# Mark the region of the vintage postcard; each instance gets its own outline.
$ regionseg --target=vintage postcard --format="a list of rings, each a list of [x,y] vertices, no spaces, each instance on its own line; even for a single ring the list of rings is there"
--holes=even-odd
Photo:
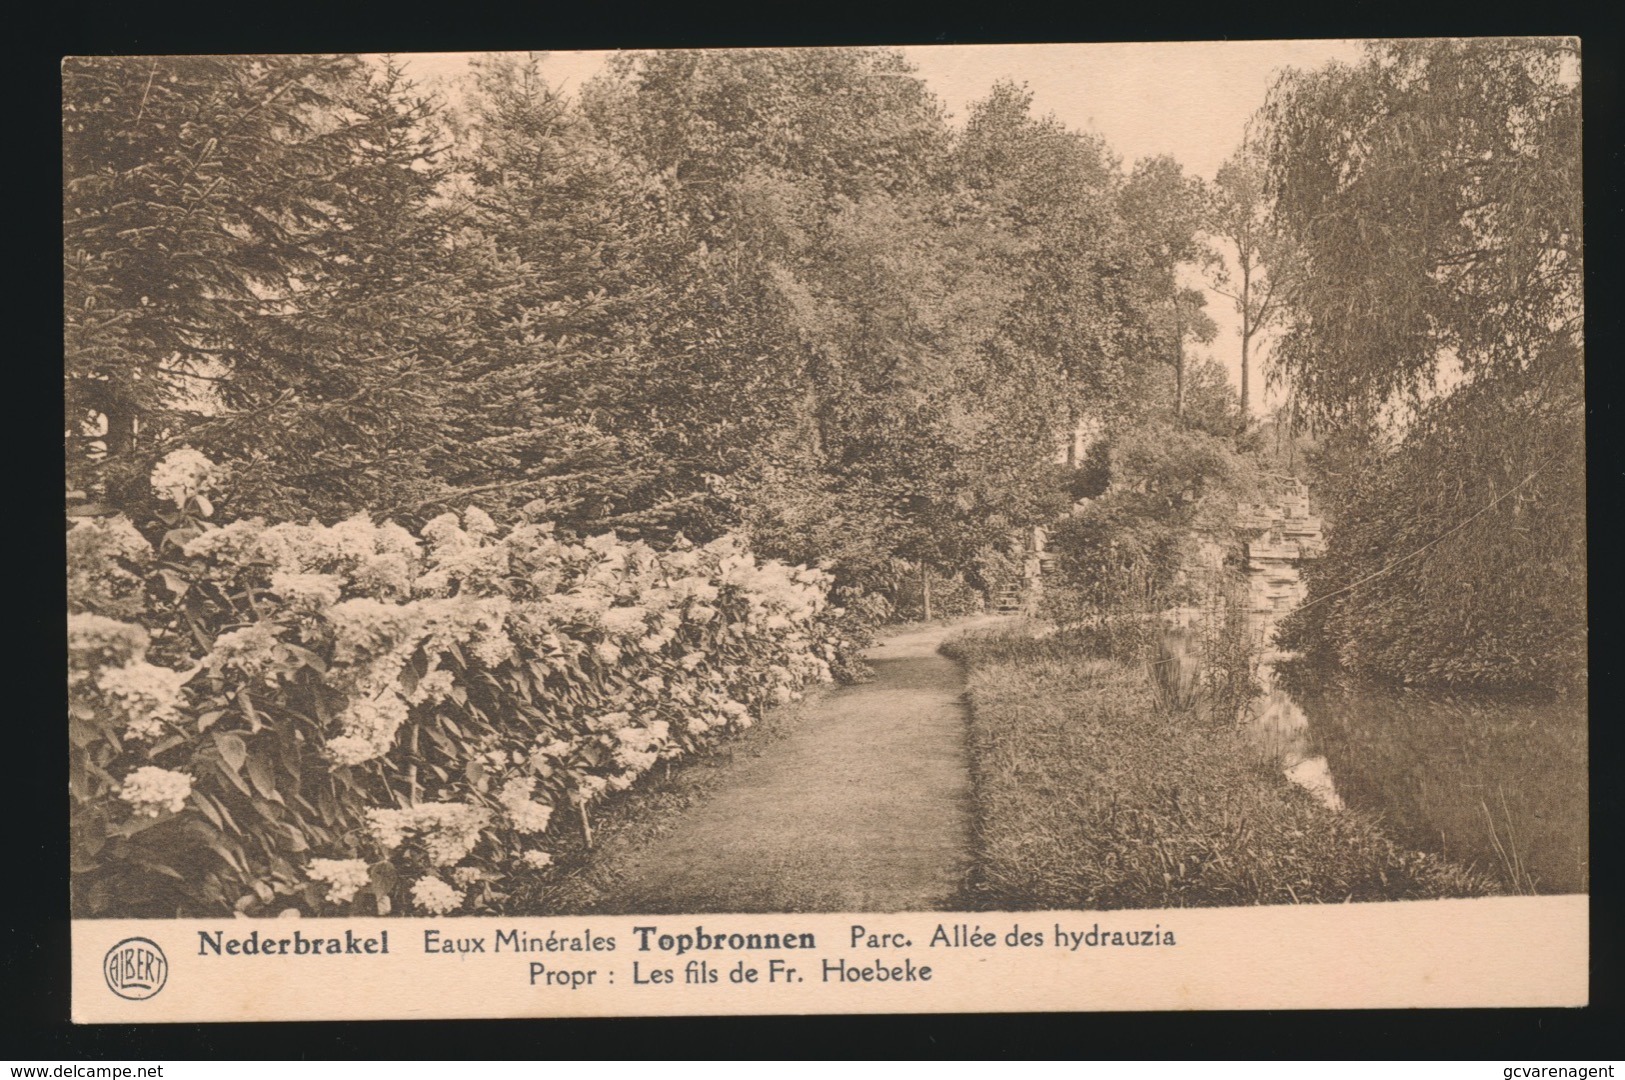
[[[74,1018],[81,1023],[325,1019],[1586,1005],[1589,995],[1589,819],[1580,41],[1521,38],[369,55],[91,56],[63,61],[66,517]]]

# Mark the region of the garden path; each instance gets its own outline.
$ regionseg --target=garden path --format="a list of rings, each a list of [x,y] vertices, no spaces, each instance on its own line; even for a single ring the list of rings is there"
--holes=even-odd
[[[617,857],[614,908],[624,912],[647,913],[931,910],[948,906],[960,888],[971,857],[970,784],[962,670],[935,650],[944,638],[967,627],[1002,621],[995,615],[900,632],[882,641],[866,654],[877,675],[871,682],[829,690],[802,706],[806,711],[783,738],[764,743],[756,756],[740,755],[707,796],[647,843]]]

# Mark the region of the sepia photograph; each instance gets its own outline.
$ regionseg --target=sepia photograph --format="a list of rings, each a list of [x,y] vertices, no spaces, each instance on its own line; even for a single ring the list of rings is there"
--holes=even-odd
[[[1586,476],[1580,41],[1563,37],[474,53],[78,56],[62,61],[67,619],[72,911],[76,923],[204,920],[184,935],[100,937],[89,962],[120,1002],[158,995],[171,973],[252,952],[515,952],[613,960],[621,981],[706,979],[712,965],[824,950],[822,982],[908,981],[945,951],[1036,946],[1064,954],[1196,946],[1168,912],[1577,897],[1589,894]],[[529,958],[529,987],[603,985]],[[842,915],[839,938],[789,916]]]

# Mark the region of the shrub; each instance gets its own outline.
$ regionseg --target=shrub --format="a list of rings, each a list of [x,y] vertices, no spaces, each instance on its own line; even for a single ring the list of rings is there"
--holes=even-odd
[[[985,545],[977,551],[972,560],[971,579],[984,593],[991,595],[998,587],[1010,583],[1021,583],[1025,572],[1025,558],[1023,552],[1009,550],[991,545]]]
[[[959,575],[946,576],[933,570],[927,570],[930,594],[930,616],[935,619],[954,618],[980,613],[986,607],[983,593]],[[925,619],[926,613],[924,586],[917,571],[900,577],[893,589],[892,609],[895,618],[906,621]]]
[[[1095,493],[1055,527],[1050,538],[1058,573],[1045,586],[1043,613],[1099,654],[1125,660],[1151,658],[1161,632],[1155,617],[1172,607],[1211,604],[1206,587],[1204,541],[1229,542],[1237,500],[1253,493],[1257,482],[1253,465],[1233,451],[1225,441],[1200,431],[1150,425],[1120,432],[1093,445],[1080,471],[1080,489]]]
[[[200,491],[174,491],[177,512],[157,551],[123,518],[82,520],[68,531],[71,783],[75,912],[84,915],[244,914],[502,910],[511,877],[546,867],[548,835],[608,793],[627,789],[658,762],[697,753],[829,675],[842,650],[823,572],[755,559],[735,537],[666,552],[606,535],[571,543],[543,524],[501,528],[478,508],[435,518],[418,535],[359,516],[330,526],[245,520],[213,527]]]
[[[1310,600],[1282,621],[1278,639],[1286,646],[1338,664],[1361,679],[1458,690],[1584,692],[1587,679],[1587,524],[1584,404],[1578,395],[1511,380],[1480,380],[1425,408],[1397,447],[1347,470],[1335,493],[1338,514],[1328,533],[1326,555],[1305,567]]]

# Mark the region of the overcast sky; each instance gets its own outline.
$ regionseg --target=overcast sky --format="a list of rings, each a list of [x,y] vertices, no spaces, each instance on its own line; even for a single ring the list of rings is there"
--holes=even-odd
[[[1210,179],[1239,142],[1246,121],[1261,104],[1276,72],[1283,67],[1315,68],[1334,60],[1353,62],[1362,54],[1357,42],[1331,40],[1059,45],[909,46],[902,49],[956,120],[999,78],[1028,84],[1037,114],[1052,113],[1070,128],[1100,133],[1127,165],[1144,156],[1169,153],[1191,173]],[[601,69],[607,52],[552,52],[542,61],[543,76],[570,92]],[[1216,341],[1204,349],[1227,368],[1233,383],[1239,380],[1239,324],[1228,300],[1210,293],[1208,310],[1221,329]],[[462,74],[472,53],[432,53],[406,56],[408,72],[426,83]],[[1254,412],[1274,403],[1265,399],[1260,368],[1254,363]]]

